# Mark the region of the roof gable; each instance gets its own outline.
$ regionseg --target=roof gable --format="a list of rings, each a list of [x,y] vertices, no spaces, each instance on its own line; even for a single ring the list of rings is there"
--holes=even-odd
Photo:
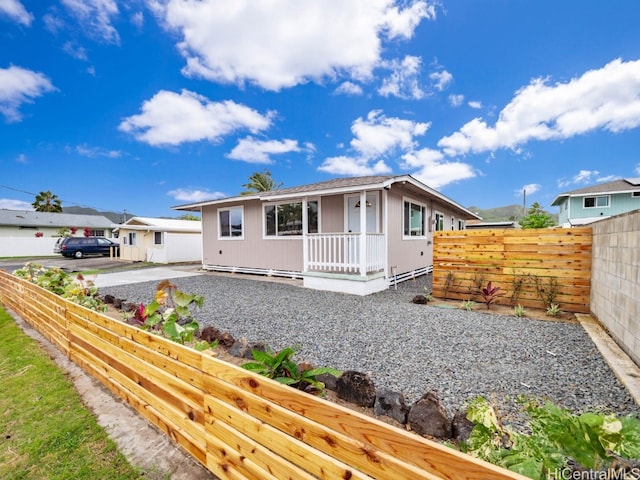
[[[149,229],[158,231],[191,232],[202,232],[201,221],[145,217],[132,217],[125,223],[120,225],[120,229]]]
[[[640,178],[626,178],[598,184],[566,192],[558,195],[551,204],[552,206],[559,205],[565,200],[570,197],[603,194],[628,193],[636,191],[640,191]]]

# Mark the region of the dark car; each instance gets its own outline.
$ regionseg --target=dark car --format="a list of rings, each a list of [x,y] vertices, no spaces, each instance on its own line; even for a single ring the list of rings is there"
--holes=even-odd
[[[118,256],[119,252],[119,244],[103,237],[69,237],[61,240],[54,248],[54,253],[60,253],[66,257],[82,258],[87,255],[113,255]]]

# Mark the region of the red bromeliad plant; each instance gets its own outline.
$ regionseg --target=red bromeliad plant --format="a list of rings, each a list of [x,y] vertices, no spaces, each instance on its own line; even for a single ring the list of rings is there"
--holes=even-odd
[[[493,287],[491,281],[489,281],[486,287],[481,288],[481,293],[483,300],[489,310],[491,304],[497,300],[500,295],[498,292],[500,291],[500,287]]]

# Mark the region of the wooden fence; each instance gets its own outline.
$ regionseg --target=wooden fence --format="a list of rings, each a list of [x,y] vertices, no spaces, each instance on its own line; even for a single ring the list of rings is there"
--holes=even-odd
[[[496,303],[508,305],[520,304],[524,307],[546,309],[545,301],[540,298],[539,289],[547,293],[553,288],[557,289],[556,303],[566,312],[589,313],[592,235],[590,227],[565,229],[531,229],[521,230],[505,229],[450,231],[438,232],[434,235],[433,274],[433,296],[439,298],[482,301],[477,292],[477,285],[486,286],[488,281],[501,288],[503,294]]]
[[[0,270],[0,302],[23,317],[68,356],[170,437],[218,477],[225,479],[432,479],[503,479],[523,477],[460,453],[450,448],[322,399],[302,392],[217,359],[211,354],[196,351],[72,303],[26,281]]]

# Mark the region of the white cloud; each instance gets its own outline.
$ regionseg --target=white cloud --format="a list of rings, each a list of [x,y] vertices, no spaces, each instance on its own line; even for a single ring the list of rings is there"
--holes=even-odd
[[[481,109],[482,107],[482,103],[479,101],[469,101],[468,104],[469,107],[475,109]]]
[[[508,148],[513,149],[532,140],[561,140],[598,129],[616,132],[634,128],[640,125],[640,60],[625,62],[617,59],[599,69],[587,71],[582,75],[567,82],[550,85],[547,79],[538,78],[517,92],[512,100],[501,112],[495,126],[489,126],[482,118],[476,118],[467,123],[457,132],[440,140],[438,144],[449,156]]]
[[[345,81],[335,89],[334,93],[338,94],[355,95],[362,95],[363,91],[361,86],[349,81]]]
[[[318,169],[318,170],[333,174],[341,175],[360,176],[386,174],[391,172],[391,168],[382,160],[377,161],[372,165],[365,159],[342,156],[327,158]]]
[[[144,23],[144,16],[143,12],[139,11],[131,15],[130,20],[133,25],[139,30],[143,29]]]
[[[172,196],[176,201],[191,202],[198,202],[210,200],[214,200],[227,197],[224,193],[220,192],[211,192],[207,190],[193,189],[187,189],[179,188],[167,192],[167,195]]]
[[[141,113],[125,118],[118,127],[122,131],[134,135],[136,139],[154,146],[167,145],[177,145],[187,142],[206,140],[213,142],[220,141],[222,137],[240,130],[248,130],[254,134],[267,128],[271,125],[272,112],[263,115],[248,107],[231,101],[213,102],[201,95],[185,90],[179,93],[162,90],[141,105]]]
[[[362,157],[366,159],[382,156],[392,153],[398,148],[404,151],[413,149],[416,145],[414,137],[424,135],[430,126],[430,123],[420,123],[393,117],[387,117],[379,110],[371,110],[365,119],[360,117],[354,121],[351,129],[354,135],[350,143],[353,149]]]
[[[458,107],[462,105],[464,101],[464,95],[460,94],[452,94],[448,96],[449,102],[453,107]]]
[[[580,170],[579,172],[569,179],[562,179],[558,180],[558,187],[563,188],[572,185],[587,185],[594,182],[600,174],[600,172],[596,170]]]
[[[68,41],[63,45],[63,51],[72,57],[83,61],[87,61],[88,59],[87,53],[85,48],[81,46],[75,45],[72,42]]]
[[[122,152],[117,150],[107,150],[100,147],[92,147],[86,144],[78,145],[75,149],[78,154],[86,157],[93,158],[97,157],[118,158],[122,156]]]
[[[181,38],[178,47],[186,62],[183,73],[189,76],[202,77],[215,82],[241,84],[249,82],[268,90],[276,91],[310,81],[322,82],[336,79],[359,80],[370,78],[372,71],[380,62],[383,41],[398,38],[408,39],[422,20],[435,18],[435,8],[425,0],[398,2],[394,0],[327,0],[320,2],[301,2],[297,0],[283,0],[268,2],[257,2],[249,0],[170,0],[166,3],[151,2],[151,8],[161,19],[166,27],[178,32]],[[407,6],[401,9],[396,3]]]
[[[418,57],[407,55],[402,61],[394,60],[388,62],[384,62],[380,65],[393,71],[391,74],[383,80],[382,86],[378,89],[378,93],[384,97],[393,96],[405,99],[420,99],[424,97],[425,93],[421,88],[419,82],[419,75],[421,67],[421,59]]]
[[[407,153],[401,158],[403,159],[402,168],[407,169],[414,170],[412,175],[427,185],[436,189],[455,182],[475,177],[477,173],[471,165],[461,162],[445,161],[443,153],[437,150],[426,148]]]
[[[434,72],[429,75],[429,78],[432,80],[434,88],[435,88],[439,91],[445,90],[453,80],[453,75],[449,72],[445,70]]]
[[[21,153],[16,157],[16,161],[19,163],[24,164],[29,164],[27,156],[25,154]]]
[[[19,24],[29,27],[34,19],[33,15],[27,11],[20,1],[16,0],[0,0],[0,16],[7,16]]]
[[[111,23],[113,17],[116,17],[119,13],[117,4],[115,0],[61,0],[61,2],[67,9],[78,21],[87,35],[97,39],[106,43],[119,44],[120,38],[118,33]]]
[[[635,174],[640,175],[640,163],[638,163],[635,168],[634,171]]]
[[[244,161],[250,163],[259,163],[268,164],[272,163],[270,155],[302,151],[296,140],[286,139],[282,141],[272,140],[264,141],[258,140],[250,136],[239,140],[237,145],[233,149],[227,156],[229,158]]]
[[[21,210],[32,211],[34,210],[33,206],[29,202],[12,199],[0,198],[0,209],[15,210]]]
[[[602,177],[598,177],[596,180],[596,182],[600,183],[604,183],[613,181],[621,178],[620,176],[616,175],[609,175]]]
[[[528,184],[514,191],[514,195],[517,197],[522,197],[522,195],[526,192],[527,196],[533,194],[537,192],[541,189],[541,185],[533,183],[532,184]]]
[[[33,99],[41,96],[48,92],[56,90],[48,78],[41,73],[14,66],[4,69],[0,69],[0,112],[8,122],[18,122],[23,118],[19,110],[20,106],[24,103],[33,103]]]

